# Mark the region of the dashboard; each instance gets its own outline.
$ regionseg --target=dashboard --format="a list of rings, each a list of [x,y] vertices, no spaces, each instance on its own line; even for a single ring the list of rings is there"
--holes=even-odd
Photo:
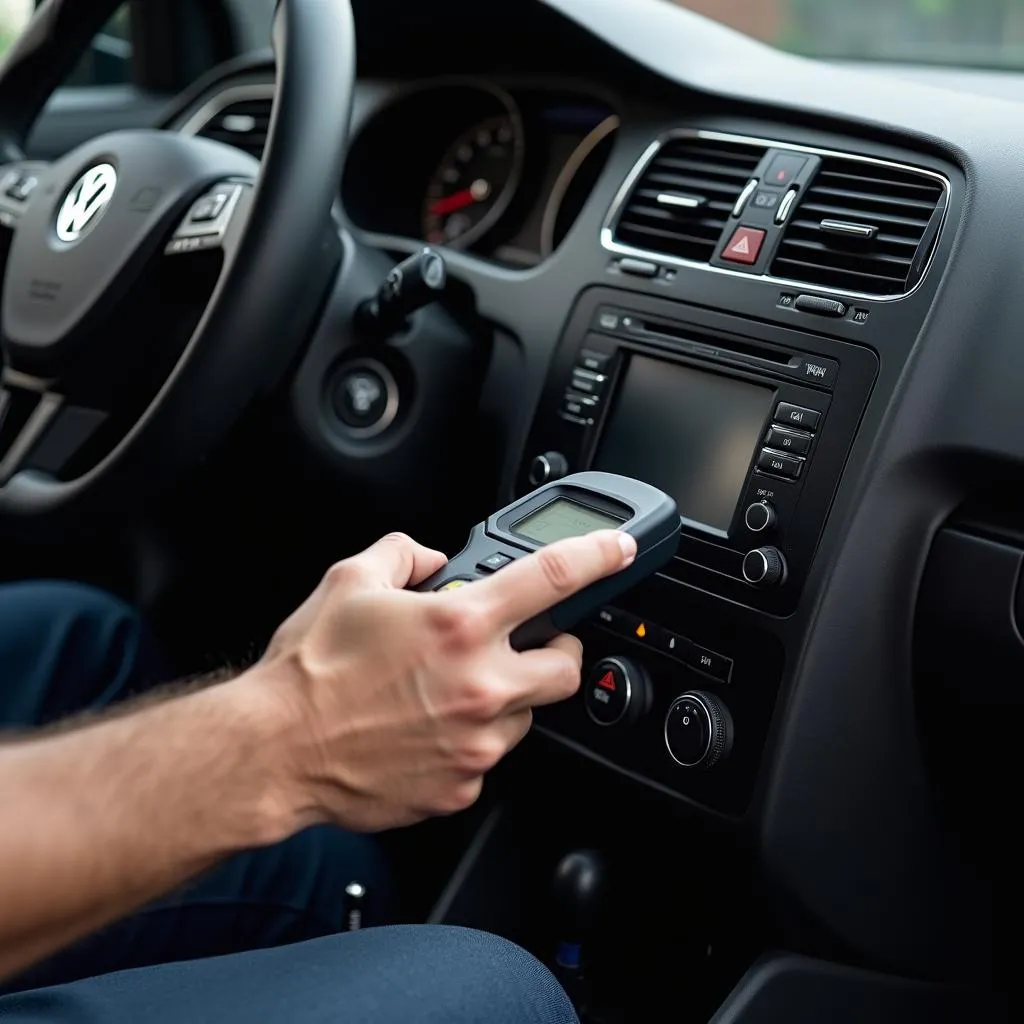
[[[914,676],[924,573],[935,538],[984,490],[988,511],[973,531],[1024,545],[1000,495],[1021,485],[1019,296],[1021,228],[1019,108],[1012,104],[787,57],[668,4],[647,4],[642,19],[627,1],[551,0],[511,31],[536,40],[541,70],[437,75],[365,70],[359,82],[337,208],[348,260],[290,392],[291,415],[321,470],[368,494],[388,492],[424,512],[450,488],[480,486],[492,507],[566,472],[594,468],[633,473],[671,490],[685,518],[679,556],[668,570],[595,618],[583,631],[589,675],[579,698],[537,716],[549,740],[710,822],[748,834],[765,872],[817,921],[874,962],[931,978],[983,957],[975,941],[992,909],[948,838],[948,822],[937,809]],[[354,312],[392,266],[427,244],[443,252],[458,300],[387,346],[369,346],[351,330]],[[255,62],[200,84],[169,123],[261,154],[272,122],[273,67]],[[355,377],[378,390],[389,418],[377,433],[352,423],[343,395]],[[619,715],[607,708],[607,664],[616,664]],[[428,470],[450,456],[454,467],[432,493]],[[485,485],[465,468],[483,463],[496,468]]]

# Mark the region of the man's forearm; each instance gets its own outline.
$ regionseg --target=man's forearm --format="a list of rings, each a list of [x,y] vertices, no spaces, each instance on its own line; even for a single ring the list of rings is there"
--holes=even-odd
[[[7,977],[168,891],[238,850],[269,844],[286,837],[298,825],[286,799],[274,741],[280,709],[267,703],[260,688],[238,680],[47,738],[0,744],[0,977]]]

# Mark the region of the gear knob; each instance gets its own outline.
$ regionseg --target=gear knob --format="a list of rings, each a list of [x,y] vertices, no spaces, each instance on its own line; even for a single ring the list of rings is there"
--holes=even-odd
[[[606,859],[596,850],[578,850],[568,854],[558,863],[553,880],[553,893],[559,920],[560,937],[564,940],[581,943],[593,930],[603,908],[607,889],[608,870]]]

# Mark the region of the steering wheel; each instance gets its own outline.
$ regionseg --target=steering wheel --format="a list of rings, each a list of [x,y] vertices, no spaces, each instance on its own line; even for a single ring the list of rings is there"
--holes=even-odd
[[[43,106],[114,9],[118,0],[46,0],[10,53],[0,77],[0,253],[6,252],[0,324],[4,368],[0,404],[0,519],[45,522],[102,514],[132,496],[164,486],[205,454],[259,394],[274,386],[307,338],[326,290],[338,271],[342,247],[331,217],[346,150],[354,71],[354,31],[349,0],[280,0],[273,30],[277,75],[276,99],[263,161],[215,141],[164,131],[118,131],[95,138],[50,165],[22,158],[24,143]]]

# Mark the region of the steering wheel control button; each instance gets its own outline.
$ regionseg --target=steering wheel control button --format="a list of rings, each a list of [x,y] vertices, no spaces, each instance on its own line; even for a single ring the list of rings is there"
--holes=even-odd
[[[742,566],[742,573],[745,581],[752,586],[767,587],[781,583],[785,580],[786,572],[786,567],[784,559],[780,551],[774,547],[767,546],[753,550],[745,556]]]
[[[644,669],[623,657],[605,658],[596,664],[589,674],[584,691],[584,699],[587,713],[596,724],[606,727],[622,724],[631,724],[647,711],[649,706],[649,686]]]
[[[821,413],[815,410],[801,407],[789,403],[783,402],[777,406],[774,419],[776,423],[809,431],[817,430],[821,417]]]
[[[39,183],[38,177],[31,174],[18,174],[12,182],[8,184],[4,191],[6,197],[20,203],[26,202]]]
[[[766,237],[766,231],[748,227],[738,227],[734,233],[722,253],[722,259],[733,262],[748,265],[756,264]]]
[[[165,250],[168,255],[177,255],[220,247],[227,232],[231,219],[244,191],[242,184],[228,184],[216,187],[201,197],[194,203]]]
[[[795,299],[795,308],[801,311],[828,317],[841,318],[846,316],[848,308],[842,301],[814,295],[802,294]]]
[[[697,671],[721,683],[730,683],[733,667],[733,661],[718,653],[696,645],[691,645],[684,660],[687,665]]]
[[[565,456],[558,452],[550,451],[535,457],[532,461],[528,476],[530,484],[536,487],[558,480],[566,476],[569,471],[569,466]]]
[[[377,436],[389,427],[397,415],[399,400],[397,384],[389,371],[381,364],[375,361],[368,360],[346,365],[335,378],[332,397],[333,409],[350,436],[366,439]]]
[[[724,759],[731,752],[734,730],[729,712],[717,698],[701,691],[694,691],[679,698],[671,705],[666,716],[664,731],[665,743],[670,755],[676,763],[684,767],[709,769]]]
[[[478,571],[485,573],[493,573],[505,567],[514,561],[514,557],[499,552],[490,555],[477,564]]]
[[[751,504],[746,510],[744,519],[747,529],[754,533],[759,533],[773,528],[777,523],[777,514],[773,506],[766,501]]]
[[[770,450],[766,448],[760,452],[757,465],[759,470],[774,475],[794,480],[800,477],[804,463],[803,459]]]
[[[780,154],[774,158],[764,178],[764,183],[781,188],[791,185],[803,169],[807,162],[807,157],[787,154]]]
[[[202,198],[194,204],[189,219],[192,224],[214,221],[222,212],[229,199],[229,195],[223,191]]]
[[[765,440],[765,446],[783,452],[794,455],[804,456],[809,453],[814,435],[807,433],[788,429],[772,425]]]

